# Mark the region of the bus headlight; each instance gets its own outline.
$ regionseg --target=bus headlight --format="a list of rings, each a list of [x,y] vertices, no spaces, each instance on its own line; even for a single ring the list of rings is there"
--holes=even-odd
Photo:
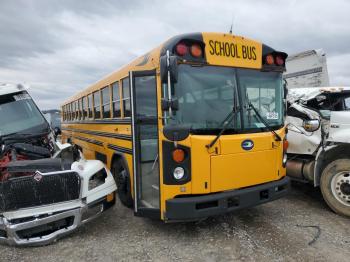
[[[175,179],[179,180],[183,178],[185,174],[185,172],[183,168],[181,167],[176,167],[173,172],[173,175]]]

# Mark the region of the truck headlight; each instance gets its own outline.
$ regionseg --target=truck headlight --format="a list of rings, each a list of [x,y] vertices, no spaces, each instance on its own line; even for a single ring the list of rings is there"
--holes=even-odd
[[[283,155],[282,163],[283,167],[286,167],[287,159],[287,155],[285,152]]]
[[[173,175],[175,179],[179,180],[183,178],[185,174],[185,170],[181,167],[176,167],[173,172]]]
[[[107,173],[105,169],[106,168],[102,168],[101,170],[96,173],[92,176],[90,177],[88,185],[88,190],[91,190],[105,183],[105,179],[107,178]]]

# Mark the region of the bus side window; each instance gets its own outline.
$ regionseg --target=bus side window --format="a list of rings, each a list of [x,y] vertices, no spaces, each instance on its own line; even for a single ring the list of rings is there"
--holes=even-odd
[[[123,105],[124,117],[131,117],[130,102],[130,97],[129,82],[129,78],[126,78],[122,79],[122,97]]]
[[[110,87],[108,86],[106,87],[104,87],[101,92],[102,98],[102,106],[103,114],[102,112],[103,118],[109,118],[111,117],[110,112]]]
[[[119,88],[119,84],[120,83],[116,82],[112,84],[112,100],[113,116],[114,118],[119,117],[121,116],[120,97]]]
[[[78,101],[79,109],[79,120],[82,120],[83,118],[83,112],[82,114],[83,110],[83,101],[81,97]]]
[[[84,115],[85,107],[85,97],[83,97],[79,100],[81,100],[81,120],[84,120],[85,118],[85,113]]]
[[[75,102],[72,102],[71,105],[72,112],[71,110],[72,114],[72,119],[70,120],[74,121],[75,119]]]
[[[92,114],[93,108],[92,110],[93,106],[92,99],[92,94],[89,94],[88,97],[88,106],[87,104],[88,108],[88,118],[91,118],[89,119],[93,118],[93,112]]]
[[[70,121],[70,104],[67,104],[66,107],[67,111],[66,115],[67,113],[66,120],[69,121]]]
[[[87,118],[88,102],[87,96],[85,96],[82,98],[83,106],[83,119],[86,119]]]
[[[76,117],[76,106],[75,102],[76,101],[72,102],[72,120],[74,121]]]
[[[100,104],[101,106],[100,99],[100,91],[97,91],[93,93],[94,112],[94,118],[97,119],[101,118],[101,113]]]
[[[73,119],[73,114],[72,103],[70,103],[69,106],[69,120],[72,121]]]
[[[76,99],[75,104],[76,115],[75,119],[78,120],[79,120],[79,115],[80,117],[79,110],[79,101],[77,100]]]

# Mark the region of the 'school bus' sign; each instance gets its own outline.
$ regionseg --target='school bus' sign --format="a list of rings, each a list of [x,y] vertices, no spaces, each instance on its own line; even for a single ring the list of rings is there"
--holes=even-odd
[[[250,68],[254,68],[258,69],[261,68],[262,44],[255,41],[251,40],[241,37],[230,35],[223,35],[219,37],[215,33],[215,36],[210,34],[204,34],[203,39],[206,45],[206,54],[207,62],[210,64],[222,65],[240,67]]]

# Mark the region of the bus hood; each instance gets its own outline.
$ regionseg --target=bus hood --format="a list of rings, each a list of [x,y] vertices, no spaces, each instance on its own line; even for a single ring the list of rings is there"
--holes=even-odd
[[[192,166],[193,172],[199,172],[203,175],[194,175],[192,182],[192,193],[204,193],[217,192],[247,187],[274,181],[280,179],[285,173],[285,169],[282,169],[282,142],[276,142],[273,135],[268,131],[263,133],[232,135],[226,135],[222,136],[214,147],[208,152],[205,147],[211,140],[207,138],[207,142],[202,136],[195,136],[191,137],[192,149],[196,150],[200,148],[203,153],[197,157],[193,157]],[[209,161],[204,161],[205,156]],[[206,185],[204,191],[202,185]],[[278,132],[281,136],[283,132]]]

